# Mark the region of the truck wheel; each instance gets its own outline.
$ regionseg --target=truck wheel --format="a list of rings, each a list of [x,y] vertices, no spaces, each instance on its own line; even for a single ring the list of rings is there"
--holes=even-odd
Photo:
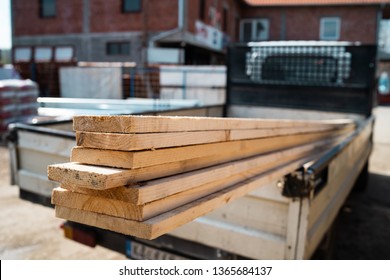
[[[368,185],[369,172],[368,169],[368,161],[367,161],[364,166],[357,179],[353,188],[354,191],[362,192],[366,190]]]

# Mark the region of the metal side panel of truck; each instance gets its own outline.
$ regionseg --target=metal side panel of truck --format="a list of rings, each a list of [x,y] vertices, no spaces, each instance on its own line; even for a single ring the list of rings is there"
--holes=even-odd
[[[89,236],[90,246],[98,244],[126,254],[130,258],[140,259],[144,258],[157,259],[182,258],[205,259],[306,259],[311,258],[330,232],[339,211],[356,182],[362,183],[367,174],[367,163],[372,147],[372,135],[374,120],[372,113],[376,55],[376,46],[371,46],[347,43],[323,42],[268,42],[237,45],[230,48],[228,54],[228,71],[227,102],[224,115],[228,117],[248,117],[302,119],[329,119],[352,118],[357,124],[357,130],[336,147],[292,173],[259,186],[256,190],[159,238],[149,241],[71,222],[65,224],[65,235],[79,241],[86,240],[85,235]]]

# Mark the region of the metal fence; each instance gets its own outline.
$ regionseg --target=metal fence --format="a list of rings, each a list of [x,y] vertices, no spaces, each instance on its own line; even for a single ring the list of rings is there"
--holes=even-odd
[[[200,68],[185,67],[161,67],[139,68],[123,68],[123,94],[124,98],[133,97],[173,99],[191,99],[202,91],[219,90],[225,90],[226,84],[226,71],[224,67],[198,67]]]
[[[23,78],[28,78],[38,82],[41,97],[61,97],[61,80],[60,76],[61,67],[74,67],[86,69],[84,83],[91,75],[87,70],[104,67],[116,69],[121,68],[121,80],[112,83],[118,83],[122,90],[122,99],[135,97],[140,98],[171,99],[206,99],[206,104],[208,98],[224,101],[226,82],[226,70],[224,66],[159,66],[143,68],[141,67],[136,67],[130,63],[100,63],[90,62],[82,64],[49,64],[31,62],[17,65],[17,69],[21,71]],[[78,81],[71,81],[72,84]],[[217,98],[212,95],[219,95]],[[76,92],[74,97],[78,97]]]

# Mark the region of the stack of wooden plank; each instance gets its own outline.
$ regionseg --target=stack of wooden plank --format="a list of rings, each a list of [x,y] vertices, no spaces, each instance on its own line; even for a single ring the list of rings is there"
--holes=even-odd
[[[61,183],[61,187],[54,189],[52,195],[52,203],[56,205],[56,216],[65,219],[147,239],[153,239],[210,212],[234,199],[244,195],[255,188],[288,174],[332,147],[354,131],[354,124],[348,120],[320,121],[300,121],[253,119],[188,117],[122,116],[79,116],[74,118],[77,146],[73,149],[70,163],[50,165],[48,169],[48,178]]]

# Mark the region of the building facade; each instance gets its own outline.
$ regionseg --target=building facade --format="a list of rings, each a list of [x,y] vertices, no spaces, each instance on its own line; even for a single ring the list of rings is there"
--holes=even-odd
[[[388,14],[387,0],[317,0],[312,1],[298,0],[277,0],[273,1],[261,0],[12,0],[13,38],[13,48],[24,46],[42,47],[49,46],[72,46],[78,61],[131,61],[140,64],[147,62],[154,63],[160,59],[175,63],[198,64],[214,64],[223,63],[227,45],[231,42],[243,41],[294,40],[314,40],[359,41],[365,43],[374,44],[378,42],[379,23],[383,16]]]

